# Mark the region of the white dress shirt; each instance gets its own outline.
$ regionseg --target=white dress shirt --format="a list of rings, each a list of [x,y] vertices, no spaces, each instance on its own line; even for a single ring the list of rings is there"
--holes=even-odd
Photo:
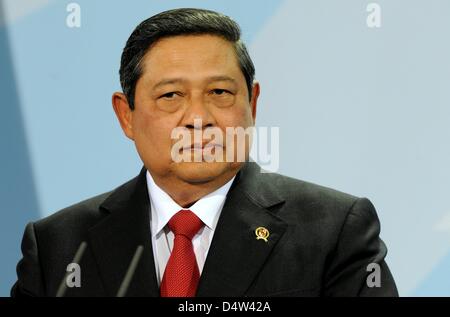
[[[196,216],[200,218],[205,225],[192,239],[193,246],[200,274],[201,274],[215,229],[228,192],[232,184],[234,177],[224,185],[215,191],[203,197],[188,208],[184,208],[180,206],[165,192],[155,183],[150,173],[147,171],[146,175],[147,185],[151,207],[151,235],[155,266],[158,284],[160,284],[173,247],[174,235],[169,229],[167,225],[170,219],[179,211],[183,209],[191,210]]]

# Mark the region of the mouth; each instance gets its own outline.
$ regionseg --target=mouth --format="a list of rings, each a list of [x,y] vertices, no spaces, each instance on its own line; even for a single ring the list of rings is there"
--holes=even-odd
[[[182,150],[185,151],[201,151],[210,150],[214,148],[223,148],[223,145],[214,143],[205,143],[199,144],[201,143],[196,143],[183,147]]]

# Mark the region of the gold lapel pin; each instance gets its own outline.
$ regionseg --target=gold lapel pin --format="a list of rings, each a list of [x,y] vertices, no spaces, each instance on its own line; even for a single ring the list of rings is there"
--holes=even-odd
[[[266,242],[268,242],[268,240],[267,240],[270,234],[268,229],[267,229],[263,227],[258,227],[255,231],[256,238],[257,240],[261,240],[261,239],[265,241]]]

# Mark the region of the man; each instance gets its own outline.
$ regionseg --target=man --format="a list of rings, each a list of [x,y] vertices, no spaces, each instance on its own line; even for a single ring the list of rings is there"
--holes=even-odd
[[[254,66],[240,37],[239,26],[230,18],[215,12],[196,9],[178,9],[160,13],[141,23],[130,36],[123,51],[120,70],[120,76],[123,93],[116,92],[112,98],[113,107],[125,135],[134,142],[145,167],[137,177],[114,190],[69,207],[47,218],[27,225],[22,244],[23,259],[18,264],[18,280],[12,289],[12,296],[296,296],[396,296],[397,292],[394,281],[384,260],[387,250],[379,235],[379,220],[370,201],[273,173],[262,173],[259,166],[248,159],[249,139],[244,142],[244,160],[238,160],[236,155],[223,159],[227,150],[238,150],[238,142],[218,138],[213,145],[204,138],[191,140],[191,135],[212,130],[226,132],[228,128],[248,128],[254,126],[260,86],[254,79]],[[190,133],[187,144],[174,150],[179,140],[172,135],[179,128]],[[177,154],[187,154],[184,160],[177,160]],[[205,160],[208,155],[219,159]]]

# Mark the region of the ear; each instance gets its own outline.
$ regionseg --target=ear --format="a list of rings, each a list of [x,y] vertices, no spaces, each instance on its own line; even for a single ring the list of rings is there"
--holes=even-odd
[[[133,134],[132,123],[133,110],[130,109],[129,104],[125,95],[119,92],[115,92],[112,97],[112,102],[113,108],[118,119],[122,129],[126,136],[132,140],[134,140]]]
[[[260,86],[259,82],[255,81],[254,81],[252,89],[252,97],[250,103],[251,104],[253,121],[255,122],[256,120],[257,104],[258,98],[260,94]]]

